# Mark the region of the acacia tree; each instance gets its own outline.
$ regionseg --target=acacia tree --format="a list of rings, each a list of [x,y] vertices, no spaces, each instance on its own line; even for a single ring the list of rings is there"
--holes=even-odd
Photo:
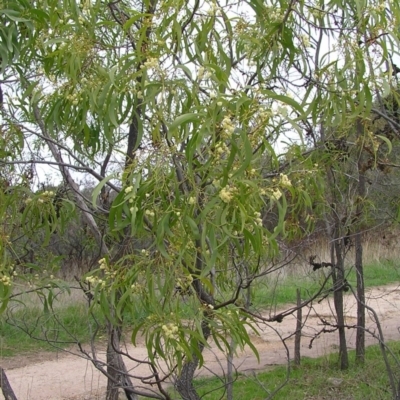
[[[334,298],[340,342],[339,355],[341,368],[347,368],[348,364],[343,313],[343,290],[349,290],[345,276],[344,265],[346,254],[354,238],[356,249],[356,257],[358,314],[356,351],[358,360],[363,362],[364,357],[365,303],[362,261],[362,232],[371,206],[365,187],[365,174],[372,169],[381,169],[391,147],[390,141],[399,136],[395,112],[384,107],[382,96],[388,96],[391,91],[397,91],[396,75],[398,71],[391,55],[399,52],[396,39],[390,37],[390,29],[397,17],[397,11],[388,6],[371,2],[360,7],[354,5],[331,14],[322,4],[324,19],[319,21],[337,41],[327,57],[340,58],[340,63],[326,64],[324,57],[319,57],[324,47],[324,33],[322,29],[316,37],[316,57],[312,60],[315,75],[319,77],[318,85],[314,85],[319,101],[326,102],[317,124],[312,124],[307,120],[305,127],[310,144],[317,150],[312,156],[317,163],[324,166],[326,181],[325,193],[327,202],[324,212],[328,235],[331,240],[331,258]],[[397,108],[397,100],[392,99],[392,107]],[[347,20],[345,28],[338,22]],[[377,119],[381,124],[381,129],[377,129]]]
[[[227,354],[231,354],[229,335],[237,346],[252,345],[246,329],[258,318],[239,301],[257,278],[269,272],[268,262],[279,255],[277,238],[299,235],[299,215],[305,218],[324,187],[324,174],[305,139],[313,139],[316,149],[326,140],[320,134],[327,131],[348,138],[357,121],[368,127],[373,100],[372,89],[390,88],[391,69],[377,77],[374,72],[391,59],[388,54],[397,52],[396,20],[400,14],[397,3],[364,2],[248,1],[116,1],[105,4],[99,1],[49,1],[32,4],[22,0],[9,0],[1,12],[2,114],[2,163],[10,166],[22,163],[56,165],[97,244],[100,267],[84,278],[90,294],[108,319],[107,371],[97,364],[109,378],[108,399],[115,399],[118,385],[132,398],[142,391],[130,383],[119,349],[124,317],[141,309],[143,317],[134,321],[133,343],[139,333],[145,337],[154,382],[160,387],[159,398],[169,398],[163,387],[159,360],[167,362],[169,374],[176,375],[176,387],[184,399],[199,399],[192,382],[195,370],[202,364],[202,352],[211,337]],[[23,218],[46,228],[49,235],[60,224],[50,194],[31,197]],[[90,199],[83,197],[76,180],[80,171],[99,182]],[[272,231],[264,223],[273,207],[279,213]],[[140,249],[128,245],[132,237],[141,242]],[[279,159],[285,139],[287,148],[284,162]],[[183,306],[177,288],[189,296]],[[7,138],[17,135],[20,141],[12,144]],[[371,62],[370,49],[376,54]]]

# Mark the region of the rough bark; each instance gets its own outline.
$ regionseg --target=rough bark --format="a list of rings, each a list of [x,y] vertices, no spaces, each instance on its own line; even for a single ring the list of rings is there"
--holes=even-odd
[[[108,342],[106,355],[107,369],[107,374],[110,376],[107,380],[106,400],[118,400],[119,396],[119,389],[117,383],[119,378],[118,367],[118,361],[116,355],[116,353],[112,347],[113,346]],[[109,342],[111,339],[109,335]]]
[[[343,289],[345,285],[344,264],[345,245],[341,227],[342,223],[338,210],[338,206],[341,200],[337,198],[336,187],[332,168],[327,168],[328,185],[331,189],[331,193],[330,200],[331,204],[330,219],[327,215],[325,219],[327,227],[327,231],[332,240],[331,245],[331,258],[334,305],[336,313],[336,318],[339,337],[339,364],[341,369],[344,370],[348,368],[348,355],[345,331],[345,326],[343,304]]]
[[[4,370],[1,366],[0,368],[0,386],[5,400],[17,400],[17,398],[15,395]]]
[[[107,389],[106,400],[118,400],[119,396],[119,388],[123,389],[128,400],[138,400],[138,396],[135,394],[130,392],[129,388],[134,388],[121,355],[117,352],[120,348],[121,329],[110,324],[109,325],[108,342],[106,358],[107,358],[107,373],[109,377],[107,384]]]
[[[363,263],[362,258],[363,258],[362,235],[361,233],[357,233],[355,237],[355,265],[357,281],[357,320],[356,343],[356,363],[364,363],[365,359],[365,305],[364,307],[365,299],[364,274],[363,269]]]
[[[193,356],[192,360],[185,363],[179,376],[176,381],[175,386],[178,392],[181,396],[183,400],[199,400],[201,399],[194,387],[193,383],[194,375],[199,363],[199,359],[195,356]],[[206,322],[203,322],[202,327],[204,339],[205,337],[206,341],[210,334],[210,330],[208,327]],[[203,352],[204,348],[204,344],[200,343],[199,348],[200,352]]]
[[[230,348],[228,355],[227,362],[227,373],[226,392],[226,400],[233,400],[233,359],[235,343],[234,339],[231,339]]]
[[[134,159],[135,155],[134,154],[135,149],[138,147],[139,143],[137,143],[139,136],[140,122],[142,111],[142,100],[137,100],[134,114],[129,129],[128,140],[127,151],[126,156],[125,167],[127,169]]]
[[[355,264],[357,283],[357,320],[356,343],[356,363],[364,364],[365,358],[365,289],[364,282],[363,259],[363,251],[361,227],[357,224],[358,231],[355,236]],[[366,194],[365,174],[363,173],[364,165],[363,154],[361,154],[358,160],[357,166],[358,168],[358,197],[359,197],[356,209],[356,213],[357,219],[361,219],[363,212],[363,201]],[[357,127],[358,136],[360,137],[363,133],[363,127],[359,121]]]
[[[176,382],[176,388],[183,400],[200,400],[200,397],[197,392],[193,385],[194,374],[197,368],[199,360],[195,356],[192,361],[187,362],[183,367],[180,375]]]
[[[295,365],[299,366],[301,361],[301,354],[300,350],[301,346],[301,341],[302,319],[302,313],[301,300],[301,296],[300,289],[297,289],[297,316],[296,329],[295,338],[294,357],[294,361]]]
[[[344,275],[344,263],[343,250],[344,246],[343,239],[335,239],[334,246],[336,257],[336,263],[334,263],[332,259],[333,269],[335,270],[334,279],[334,303],[336,314],[338,331],[339,333],[339,361],[340,369],[343,370],[347,369],[349,365],[348,360],[347,342],[346,341],[343,299]]]

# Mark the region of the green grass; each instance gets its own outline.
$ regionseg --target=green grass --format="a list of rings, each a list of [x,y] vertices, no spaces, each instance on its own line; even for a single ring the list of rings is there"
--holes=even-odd
[[[0,317],[0,353],[2,357],[9,357],[18,354],[41,350],[44,351],[50,351],[60,347],[63,348],[78,342],[84,343],[89,341],[96,327],[96,321],[100,322],[100,327],[104,326],[104,320],[98,312],[96,316],[89,315],[85,304],[81,303],[76,303],[58,309],[53,313],[49,312],[45,312],[37,306],[31,307],[20,307],[16,310],[12,312],[9,311]],[[104,333],[104,329],[100,329],[97,333],[97,337]]]
[[[256,284],[252,300],[254,306],[258,308],[269,307],[272,305],[279,305],[292,303],[296,303],[296,288],[301,289],[302,300],[308,298],[317,293],[324,279],[324,274],[329,272],[324,270],[313,272],[310,266],[310,272],[305,277],[300,274],[296,274],[282,279],[278,277],[274,279],[267,278]],[[369,264],[364,267],[364,280],[366,288],[385,285],[398,282],[400,285],[400,262],[394,261],[386,260],[383,262],[377,262]],[[354,267],[346,268],[346,278],[351,285],[356,289],[356,273]],[[330,289],[331,283],[327,282],[325,288]]]
[[[87,306],[83,301],[73,297],[64,299],[60,302],[65,306],[59,305],[55,314],[43,313],[43,306],[29,298],[23,300],[27,306],[21,305],[11,313],[11,318],[7,323],[7,315],[10,315],[10,310],[0,317],[0,356],[9,357],[17,354],[40,350],[51,350],[55,348],[46,342],[46,338],[55,341],[54,346],[66,347],[78,341],[84,343],[89,341],[93,332],[89,329],[91,324],[93,330],[95,324],[92,316],[88,315]],[[323,277],[321,272],[313,273],[312,271],[305,276],[297,274],[284,278],[277,276],[275,280],[265,279],[256,285],[252,301],[254,307],[263,308],[296,302],[296,288],[301,288],[302,299],[306,299],[318,291]],[[382,263],[376,263],[365,266],[365,281],[366,287],[378,286],[400,281],[400,269],[395,261],[386,261]],[[349,268],[347,279],[355,288],[356,278],[354,269]],[[97,311],[96,317],[104,327],[104,320]],[[138,315],[133,316],[127,316],[127,324]],[[99,331],[100,336],[105,329]],[[35,340],[32,336],[39,339]]]
[[[370,264],[365,267],[364,276],[365,283],[366,287],[371,287],[384,285],[397,282],[400,283],[400,261],[388,260],[383,261],[385,262],[377,262],[373,264]],[[347,279],[355,288],[356,284],[356,273],[354,268],[351,268]]]
[[[370,346],[366,351],[366,362],[364,366],[354,365],[355,352],[350,350],[349,354],[352,364],[347,371],[340,371],[337,366],[337,355],[331,355],[315,359],[302,359],[301,367],[291,367],[290,378],[287,384],[275,394],[274,399],[289,400],[315,399],[366,400],[377,400],[392,399],[389,383],[381,353],[378,346]],[[285,382],[287,374],[287,368],[282,366],[256,375],[245,376],[241,374],[237,375],[233,387],[233,399],[262,400],[268,398],[269,394]],[[226,398],[223,381],[218,378],[208,378],[196,380],[195,385],[202,399],[207,400],[218,400]],[[400,349],[400,342],[392,342],[388,344],[397,356]],[[341,384],[336,387],[330,379],[341,379]],[[181,399],[177,393],[173,391],[172,395],[175,400]],[[393,370],[398,375],[398,367]]]

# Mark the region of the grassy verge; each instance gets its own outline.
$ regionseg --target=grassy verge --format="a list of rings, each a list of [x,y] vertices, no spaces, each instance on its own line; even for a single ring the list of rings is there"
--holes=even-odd
[[[90,316],[87,311],[87,305],[79,298],[73,296],[61,300],[55,314],[43,312],[43,305],[39,306],[38,302],[32,302],[32,298],[23,299],[23,304],[12,312],[8,311],[0,317],[0,356],[9,357],[17,354],[40,350],[51,350],[57,347],[66,347],[70,344],[78,342],[89,342],[98,321],[104,327],[104,320],[98,312]],[[323,279],[322,272],[302,274],[298,272],[286,277],[277,276],[275,280],[268,278],[256,285],[252,301],[255,307],[263,308],[296,302],[296,288],[300,288],[304,299],[317,292]],[[365,267],[365,279],[366,287],[389,284],[395,282],[400,282],[400,270],[396,262],[386,261],[382,263],[376,262]],[[356,278],[354,270],[349,268],[347,279],[355,287]],[[54,346],[47,343],[48,340],[54,341]],[[103,329],[97,334],[101,336]]]
[[[275,305],[287,304],[296,302],[296,289],[299,288],[303,299],[310,297],[318,291],[324,279],[324,274],[328,274],[328,271],[321,270],[316,272],[309,272],[303,275],[299,272],[288,277],[282,278],[278,276],[274,278],[267,278],[263,281],[258,283],[255,289],[252,301],[255,307],[270,307],[271,303]],[[376,262],[366,265],[364,269],[365,288],[385,285],[398,282],[400,285],[400,262],[387,260],[383,262]],[[347,268],[346,273],[346,280],[355,288],[356,286],[356,274],[354,268]],[[326,288],[330,287],[331,283],[327,282]]]
[[[376,262],[372,264],[366,266],[364,274],[366,287],[371,287],[384,285],[398,282],[400,285],[400,261],[388,260],[382,262]],[[356,284],[356,273],[354,268],[351,268],[347,277],[347,279],[355,288]]]
[[[299,400],[306,399],[324,399],[359,400],[392,399],[389,383],[381,353],[378,346],[370,346],[366,352],[366,362],[363,366],[353,365],[346,371],[340,371],[337,367],[337,354],[314,359],[303,359],[300,367],[291,367],[290,378],[287,384],[275,394],[274,399],[282,400],[293,399]],[[281,366],[268,371],[251,376],[237,375],[233,387],[233,398],[238,399],[259,400],[267,398],[270,394],[285,382],[288,368]],[[218,377],[206,379],[196,380],[195,385],[202,399],[207,400],[216,400],[224,399],[226,394],[223,382]],[[400,353],[400,342],[393,342],[388,345],[396,355]],[[355,351],[350,351],[350,360],[354,360]],[[177,400],[181,397],[176,393],[172,393],[173,398]],[[398,373],[398,367],[393,370]]]
[[[95,332],[96,327],[100,326],[100,329],[97,333],[97,337],[100,338],[104,331],[101,327],[104,326],[104,319],[99,315],[88,314],[87,305],[80,303],[75,303],[58,309],[54,312],[44,312],[42,308],[36,307],[24,307],[12,312],[9,311],[0,318],[0,353],[2,357],[8,357],[18,354],[41,350],[44,351],[50,351],[59,348],[64,348],[77,342],[84,343],[89,341]]]

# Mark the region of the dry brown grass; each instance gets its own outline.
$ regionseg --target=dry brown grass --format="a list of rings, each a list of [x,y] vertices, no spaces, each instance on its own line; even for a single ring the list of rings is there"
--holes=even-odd
[[[28,306],[33,308],[37,307],[42,308],[44,300],[43,295],[48,296],[49,290],[45,288],[36,290],[30,285],[23,283],[17,283],[13,289],[13,297],[8,305],[14,309],[14,310],[19,308]],[[68,293],[67,289],[62,290],[58,288],[52,288],[54,299],[54,308],[64,308],[73,305],[85,303],[87,301],[83,292],[78,286],[76,282],[69,282],[70,292]]]

